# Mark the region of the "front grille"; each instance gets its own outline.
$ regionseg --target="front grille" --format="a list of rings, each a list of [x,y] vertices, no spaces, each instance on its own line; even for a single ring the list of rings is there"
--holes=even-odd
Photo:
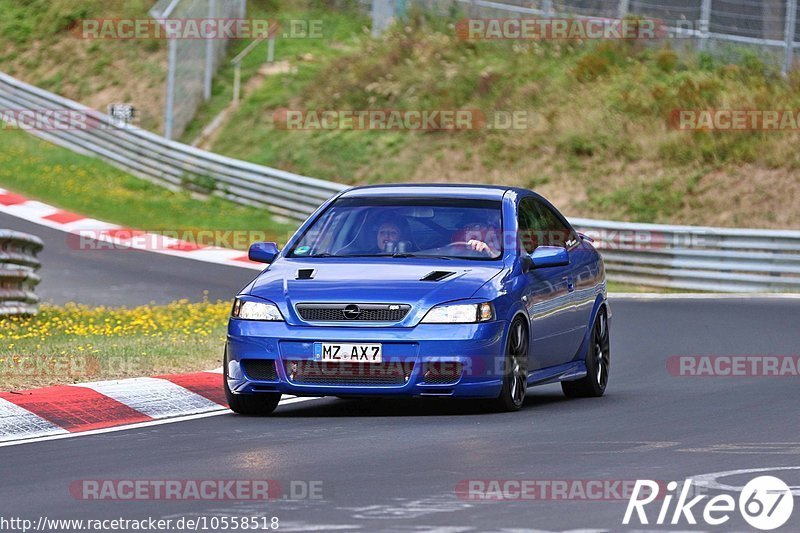
[[[397,322],[403,319],[411,309],[411,305],[401,304],[346,304],[298,304],[296,308],[298,313],[303,320],[310,321],[361,321],[384,322]]]
[[[425,363],[423,370],[423,382],[427,384],[450,384],[454,383],[460,379],[462,372],[462,364],[458,362],[437,362],[435,363]]]
[[[414,363],[343,363],[307,361],[285,361],[286,373],[290,381],[303,384],[336,385],[404,385],[413,371]]]
[[[277,381],[278,379],[276,367],[274,360],[246,359],[241,361],[241,364],[245,374],[252,380],[263,381]]]

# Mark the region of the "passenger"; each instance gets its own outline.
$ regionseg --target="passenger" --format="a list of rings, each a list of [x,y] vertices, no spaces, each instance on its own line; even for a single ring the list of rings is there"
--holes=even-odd
[[[397,246],[404,236],[400,227],[398,224],[390,221],[384,221],[379,227],[377,233],[377,248],[379,252],[391,253],[397,251]]]

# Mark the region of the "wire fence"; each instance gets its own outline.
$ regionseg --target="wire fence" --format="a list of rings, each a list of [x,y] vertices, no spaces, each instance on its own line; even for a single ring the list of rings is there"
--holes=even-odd
[[[166,100],[164,115],[164,136],[169,139],[180,136],[202,102],[210,98],[213,77],[224,59],[230,39],[220,38],[189,39],[169,37]],[[150,13],[153,18],[162,22],[168,19],[196,20],[201,19],[244,19],[246,15],[246,0],[160,0],[151,8]]]
[[[498,17],[511,18],[564,16],[618,18],[629,16],[640,16],[660,20],[667,29],[669,38],[682,40],[700,49],[712,51],[731,43],[757,47],[781,62],[784,73],[794,68],[794,50],[800,47],[800,17],[798,13],[798,0],[524,0],[372,0],[372,15],[373,33],[378,33],[389,26],[393,20],[404,15],[410,4],[444,15],[453,13],[455,8],[469,17]]]

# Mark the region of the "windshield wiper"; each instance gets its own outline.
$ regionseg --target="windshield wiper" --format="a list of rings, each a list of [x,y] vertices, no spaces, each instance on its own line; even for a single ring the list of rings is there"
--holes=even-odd
[[[381,257],[404,258],[417,258],[434,259],[451,260],[454,258],[446,256],[424,255],[420,255],[404,252],[396,252],[389,254],[357,254],[339,255],[326,252],[307,256],[301,256],[299,257],[312,258],[322,258],[326,257],[347,258],[360,258]]]
[[[392,254],[391,253],[391,257],[396,258],[416,258],[435,259],[452,260],[452,258],[447,256],[421,255],[411,253],[401,252],[396,252]]]

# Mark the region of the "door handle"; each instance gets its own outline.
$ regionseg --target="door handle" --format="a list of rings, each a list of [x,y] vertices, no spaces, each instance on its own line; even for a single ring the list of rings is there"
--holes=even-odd
[[[573,292],[575,288],[574,285],[574,281],[572,277],[570,276],[566,276],[563,278],[561,278],[567,282],[568,293],[569,292]]]

